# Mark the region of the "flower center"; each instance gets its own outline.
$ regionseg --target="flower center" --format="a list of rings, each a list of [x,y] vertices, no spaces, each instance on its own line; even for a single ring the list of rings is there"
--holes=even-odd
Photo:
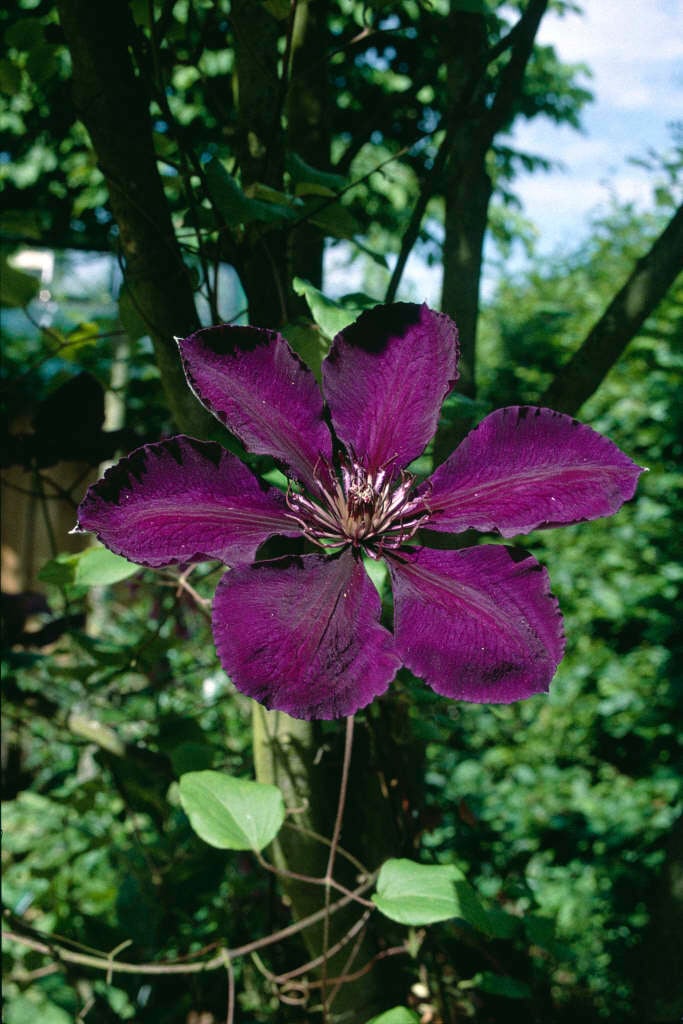
[[[372,473],[355,461],[348,459],[341,462],[339,478],[326,462],[316,476],[319,491],[314,498],[290,489],[287,496],[290,517],[297,522],[308,539],[325,549],[347,546],[362,547],[372,557],[379,557],[383,548],[396,548],[412,537],[429,512],[423,499],[411,496],[415,481],[413,476],[403,471],[397,476],[384,467]]]

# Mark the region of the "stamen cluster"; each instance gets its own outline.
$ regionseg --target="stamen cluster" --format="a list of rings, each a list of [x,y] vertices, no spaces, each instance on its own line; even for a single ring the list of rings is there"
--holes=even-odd
[[[291,490],[287,494],[288,515],[297,522],[307,538],[322,548],[362,547],[372,558],[378,558],[384,548],[396,548],[412,537],[429,513],[423,498],[413,496],[415,478],[403,470],[398,474],[387,466],[371,472],[358,462],[349,458],[342,460],[338,476],[326,461],[316,474],[317,492],[315,497]]]

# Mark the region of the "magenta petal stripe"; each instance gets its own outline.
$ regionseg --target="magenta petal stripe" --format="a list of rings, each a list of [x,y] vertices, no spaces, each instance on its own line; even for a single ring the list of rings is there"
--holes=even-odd
[[[547,690],[564,650],[561,614],[549,587],[547,571],[529,554],[501,546],[487,545],[468,549],[443,551],[420,549],[402,558],[392,555],[388,560],[393,582],[395,613],[395,644],[404,664],[438,693],[454,699],[484,703],[508,703]]]
[[[540,526],[556,526],[610,515],[633,496],[641,470],[610,440],[568,416],[545,408],[507,407],[488,415],[420,489],[431,511],[429,529],[457,532],[472,528],[482,531],[498,530],[505,538],[527,532]]]
[[[323,363],[323,388],[336,434],[365,468],[373,472],[392,463],[396,469],[403,468],[420,454],[435,432],[442,403],[457,378],[457,328],[449,318],[422,305],[400,303],[389,306],[379,306],[363,313],[356,322],[337,335],[329,355]]]
[[[400,665],[390,633],[379,624],[381,601],[360,560],[347,551],[336,558],[314,555],[283,559],[232,570],[223,577],[216,591],[213,613],[214,638],[221,663],[237,688],[266,706],[303,719],[330,719],[353,714],[386,690]]]
[[[314,471],[321,462],[331,462],[332,445],[329,429],[324,421],[322,396],[312,373],[292,351],[284,338],[277,332],[258,328],[224,325],[201,330],[178,342],[188,382],[200,401],[253,453],[271,455],[290,469],[293,475],[310,489],[315,486]]]
[[[78,510],[78,526],[94,533],[111,550],[135,562],[152,567],[217,558],[230,565],[252,560],[260,544],[275,534],[296,536],[298,531],[286,516],[286,503],[281,492],[264,485],[234,456],[216,444],[180,435],[168,440],[143,446],[108,470],[102,479],[90,488]]]

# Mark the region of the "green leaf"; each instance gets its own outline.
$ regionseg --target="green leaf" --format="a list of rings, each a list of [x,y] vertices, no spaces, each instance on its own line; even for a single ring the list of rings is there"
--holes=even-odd
[[[35,296],[39,292],[40,282],[36,277],[23,271],[17,270],[4,258],[0,267],[0,305],[13,308],[26,306]]]
[[[526,914],[523,919],[523,925],[526,936],[530,944],[548,952],[557,959],[562,959],[565,954],[563,943],[559,941],[556,935],[556,925],[554,919],[549,918],[538,915]]]
[[[336,238],[352,240],[363,231],[360,224],[347,208],[336,202],[324,204],[316,197],[310,196],[303,200],[303,212],[308,222],[316,226],[326,234]]]
[[[285,810],[282,794],[276,786],[232,777],[215,771],[198,771],[182,775],[179,781],[180,800],[195,832],[209,845],[222,849],[245,850],[261,850],[270,843],[277,834],[284,820]]]
[[[302,201],[291,196],[286,193],[260,182],[253,182],[248,187],[244,194],[248,200],[258,200],[270,205],[281,206],[288,209],[295,208],[293,212],[301,211],[304,205]]]
[[[303,278],[295,277],[293,281],[293,287],[296,294],[304,296],[314,320],[329,340],[333,339],[336,334],[355,320],[363,310],[376,305],[376,300],[364,295],[357,293],[337,301],[328,298],[312,284]]]
[[[387,270],[389,266],[387,258],[385,254],[374,250],[367,246],[356,237],[352,240],[355,247],[356,248],[363,253],[377,265]]]
[[[214,752],[212,748],[203,743],[188,741],[179,744],[172,749],[169,755],[174,772],[180,776],[193,771],[199,771],[210,768],[214,759]]]
[[[121,581],[130,577],[140,570],[140,566],[135,564],[103,547],[93,546],[76,555],[76,563],[74,581],[76,585],[89,586],[107,586]]]
[[[522,919],[512,914],[496,908],[487,911],[487,916],[489,925],[488,930],[489,935],[499,939],[511,939],[522,929]]]
[[[377,884],[377,893],[371,898],[379,910],[390,919],[406,925],[425,925],[457,917],[483,932],[488,932],[487,914],[462,872],[454,865],[422,865],[406,859],[392,859],[385,862],[380,871]]]
[[[26,71],[34,82],[38,84],[43,84],[58,73],[57,46],[46,44],[41,44],[29,49],[26,61]]]
[[[6,45],[21,50],[28,50],[42,43],[44,39],[44,31],[43,26],[39,18],[29,16],[20,18],[8,27],[4,35]]]
[[[294,218],[299,214],[289,206],[248,198],[235,180],[227,171],[219,159],[214,157],[209,160],[204,168],[208,188],[212,199],[227,225],[235,226],[259,221],[269,223],[280,222]]]
[[[7,95],[15,95],[20,91],[22,79],[21,69],[15,64],[9,60],[5,59],[0,59],[0,93]]]
[[[75,569],[74,560],[76,556],[68,554],[60,554],[43,565],[38,573],[38,579],[43,582],[53,584],[57,586],[64,586],[73,584]]]
[[[83,349],[97,344],[101,332],[101,328],[95,321],[86,321],[81,323],[73,330],[69,332],[67,336],[63,338],[63,343],[64,347],[60,351],[60,355],[67,360],[74,360]]]
[[[282,331],[293,350],[312,371],[320,384],[322,379],[321,368],[322,362],[329,350],[329,338],[314,324],[308,323],[299,324],[287,324]]]
[[[532,994],[530,987],[524,982],[514,978],[496,974],[489,971],[483,971],[466,981],[460,983],[460,988],[475,988],[483,992],[512,999],[530,999]]]
[[[485,14],[487,11],[486,0],[452,0],[452,9],[459,12],[475,14]]]
[[[73,585],[86,587],[111,585],[128,578],[140,570],[140,566],[133,563],[101,546],[93,546],[81,552],[73,554],[61,553],[46,563],[37,574],[40,581],[62,586]]]
[[[261,0],[262,5],[272,16],[278,20],[284,20],[289,17],[291,10],[290,0]]]
[[[404,1007],[398,1006],[384,1012],[368,1021],[367,1024],[419,1024],[419,1017],[414,1011]]]
[[[323,171],[313,167],[295,153],[289,153],[286,159],[286,168],[295,184],[295,191],[297,195],[311,194],[332,196],[336,195],[347,186],[348,182],[344,176],[330,172]]]
[[[27,239],[40,240],[43,235],[40,219],[36,210],[7,210],[0,213],[0,230],[9,235],[18,235]],[[4,268],[4,261],[2,267]]]
[[[74,1018],[62,1008],[49,1001],[40,993],[36,993],[34,997],[21,995],[15,998],[10,998],[7,1003],[5,1020],[6,1024],[32,1024],[39,1019],[42,1024],[70,1024]]]

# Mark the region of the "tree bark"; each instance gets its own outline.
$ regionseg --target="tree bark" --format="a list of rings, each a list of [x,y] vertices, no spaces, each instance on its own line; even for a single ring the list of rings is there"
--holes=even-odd
[[[449,49],[446,57],[448,108],[448,131],[453,133],[452,154],[447,166],[444,192],[446,201],[443,280],[441,308],[458,323],[460,340],[460,378],[457,389],[470,398],[476,395],[476,341],[483,248],[492,188],[486,165],[487,155],[495,136],[510,120],[517,99],[523,87],[524,77],[541,20],[547,7],[547,0],[532,0],[512,32],[509,59],[501,74],[493,101],[487,103],[486,78],[490,56],[484,15],[464,12],[455,5],[449,16],[447,34]]]
[[[267,12],[251,2],[235,4],[231,18],[235,30],[241,140],[239,154],[243,188],[256,180],[281,189],[286,150],[295,152],[313,166],[325,169],[329,162],[330,132],[326,49],[328,0],[298,3],[290,29],[292,73],[273,74],[278,65],[277,39],[282,29]],[[280,712],[269,712],[255,704],[253,718],[254,769],[259,780],[277,785],[284,794],[286,806],[297,811],[292,820],[301,828],[282,830],[271,851],[278,868],[318,878],[325,874],[329,849],[310,833],[331,837],[338,796],[343,727],[330,724],[323,735],[319,724],[296,720]],[[322,282],[323,241],[319,230],[304,224],[293,231],[273,230],[264,233],[260,226],[246,231],[239,247],[240,273],[249,303],[250,322],[276,328],[304,308],[292,293],[292,277],[303,276],[319,286]],[[375,737],[369,729],[357,728],[349,799],[341,843],[374,868],[400,848],[393,805],[374,766]],[[343,985],[333,1003],[331,1021],[340,1015],[351,1024],[361,1024],[386,1007],[392,991],[400,998],[400,978],[390,960],[352,982]],[[295,918],[299,919],[322,907],[325,896],[323,887],[284,877],[281,885]],[[339,940],[359,917],[360,907],[351,907],[330,919],[329,946]],[[364,965],[378,949],[371,929],[358,950],[352,971]],[[310,956],[319,956],[323,949],[323,928],[309,928],[304,938]],[[342,972],[352,946],[347,946],[326,966],[329,978]],[[335,876],[351,888],[356,879],[342,856],[337,858]],[[287,116],[287,134],[280,123],[283,111]]]
[[[541,399],[541,404],[573,415],[595,391],[647,318],[652,314],[683,268],[683,205],[678,210],[645,256],[641,258],[625,284],[611,302],[579,348],[549,386]]]
[[[267,711],[255,704],[253,717],[255,772],[258,780],[279,786],[287,807],[295,812],[290,820],[294,828],[284,827],[270,849],[271,858],[279,869],[319,878],[325,875],[329,847],[312,835],[331,838],[339,791],[343,729],[323,733],[318,724],[294,719],[280,712]],[[341,846],[366,863],[369,870],[376,869],[385,858],[399,854],[397,827],[386,786],[382,787],[372,750],[373,744],[370,731],[357,722],[345,816],[340,839]],[[361,1024],[402,998],[400,964],[388,960],[354,981],[342,985],[333,1003],[330,1021],[342,1020],[347,1024]],[[297,921],[324,906],[324,887],[284,877],[280,884]],[[330,918],[328,948],[341,939],[361,916],[362,907],[352,905]],[[377,941],[371,923],[348,970],[352,972],[364,966],[378,950]],[[323,923],[307,929],[302,938],[311,957],[319,956],[324,948]],[[334,877],[351,889],[358,884],[357,871],[338,853],[335,863]],[[328,960],[327,977],[342,975],[354,944],[350,943]],[[383,921],[382,934],[385,938],[387,921]]]
[[[678,1024],[683,1003],[683,950],[681,944],[681,920],[683,916],[683,818],[678,818],[674,824],[664,848],[665,858],[651,887],[646,903],[649,914],[649,922],[641,934],[639,942],[631,952],[630,958],[634,981],[635,998],[640,1020],[647,1024]]]
[[[127,2],[117,0],[103,5],[84,0],[58,0],[57,7],[71,57],[75,105],[92,141],[97,160],[108,187],[111,210],[119,231],[119,243],[126,279],[131,295],[149,330],[167,399],[176,423],[181,429],[201,437],[213,432],[216,424],[188,390],[173,337],[187,335],[199,327],[190,279],[177,242],[153,147],[149,103],[128,51],[135,29]]]
[[[292,30],[291,70],[287,102],[287,144],[289,152],[295,153],[311,165],[322,170],[329,169],[331,139],[330,94],[328,83],[328,65],[324,55],[329,51],[329,0],[300,0],[297,6]],[[292,273],[307,279],[318,288],[322,288],[324,242],[320,229],[304,223],[290,234],[289,263]]]
[[[446,115],[450,154],[446,167],[444,184],[445,206],[445,234],[443,252],[442,310],[455,320],[459,327],[460,353],[458,390],[472,398],[475,393],[475,342],[483,243],[491,186],[485,165],[486,146],[482,147],[479,140],[486,111],[485,97],[481,86],[486,67],[487,35],[484,15],[464,12],[453,6],[447,24],[446,81],[448,109]]]
[[[238,129],[236,151],[243,190],[257,181],[277,190],[282,190],[284,169],[284,140],[282,116],[285,97],[284,84],[278,72],[280,66],[279,41],[282,34],[281,24],[263,5],[252,0],[236,0],[232,4],[230,18],[235,38],[235,75],[238,111]],[[259,223],[246,226],[237,246],[237,267],[247,299],[250,323],[260,327],[278,328],[288,321],[291,296],[287,271],[287,232],[279,228],[270,228]]]

